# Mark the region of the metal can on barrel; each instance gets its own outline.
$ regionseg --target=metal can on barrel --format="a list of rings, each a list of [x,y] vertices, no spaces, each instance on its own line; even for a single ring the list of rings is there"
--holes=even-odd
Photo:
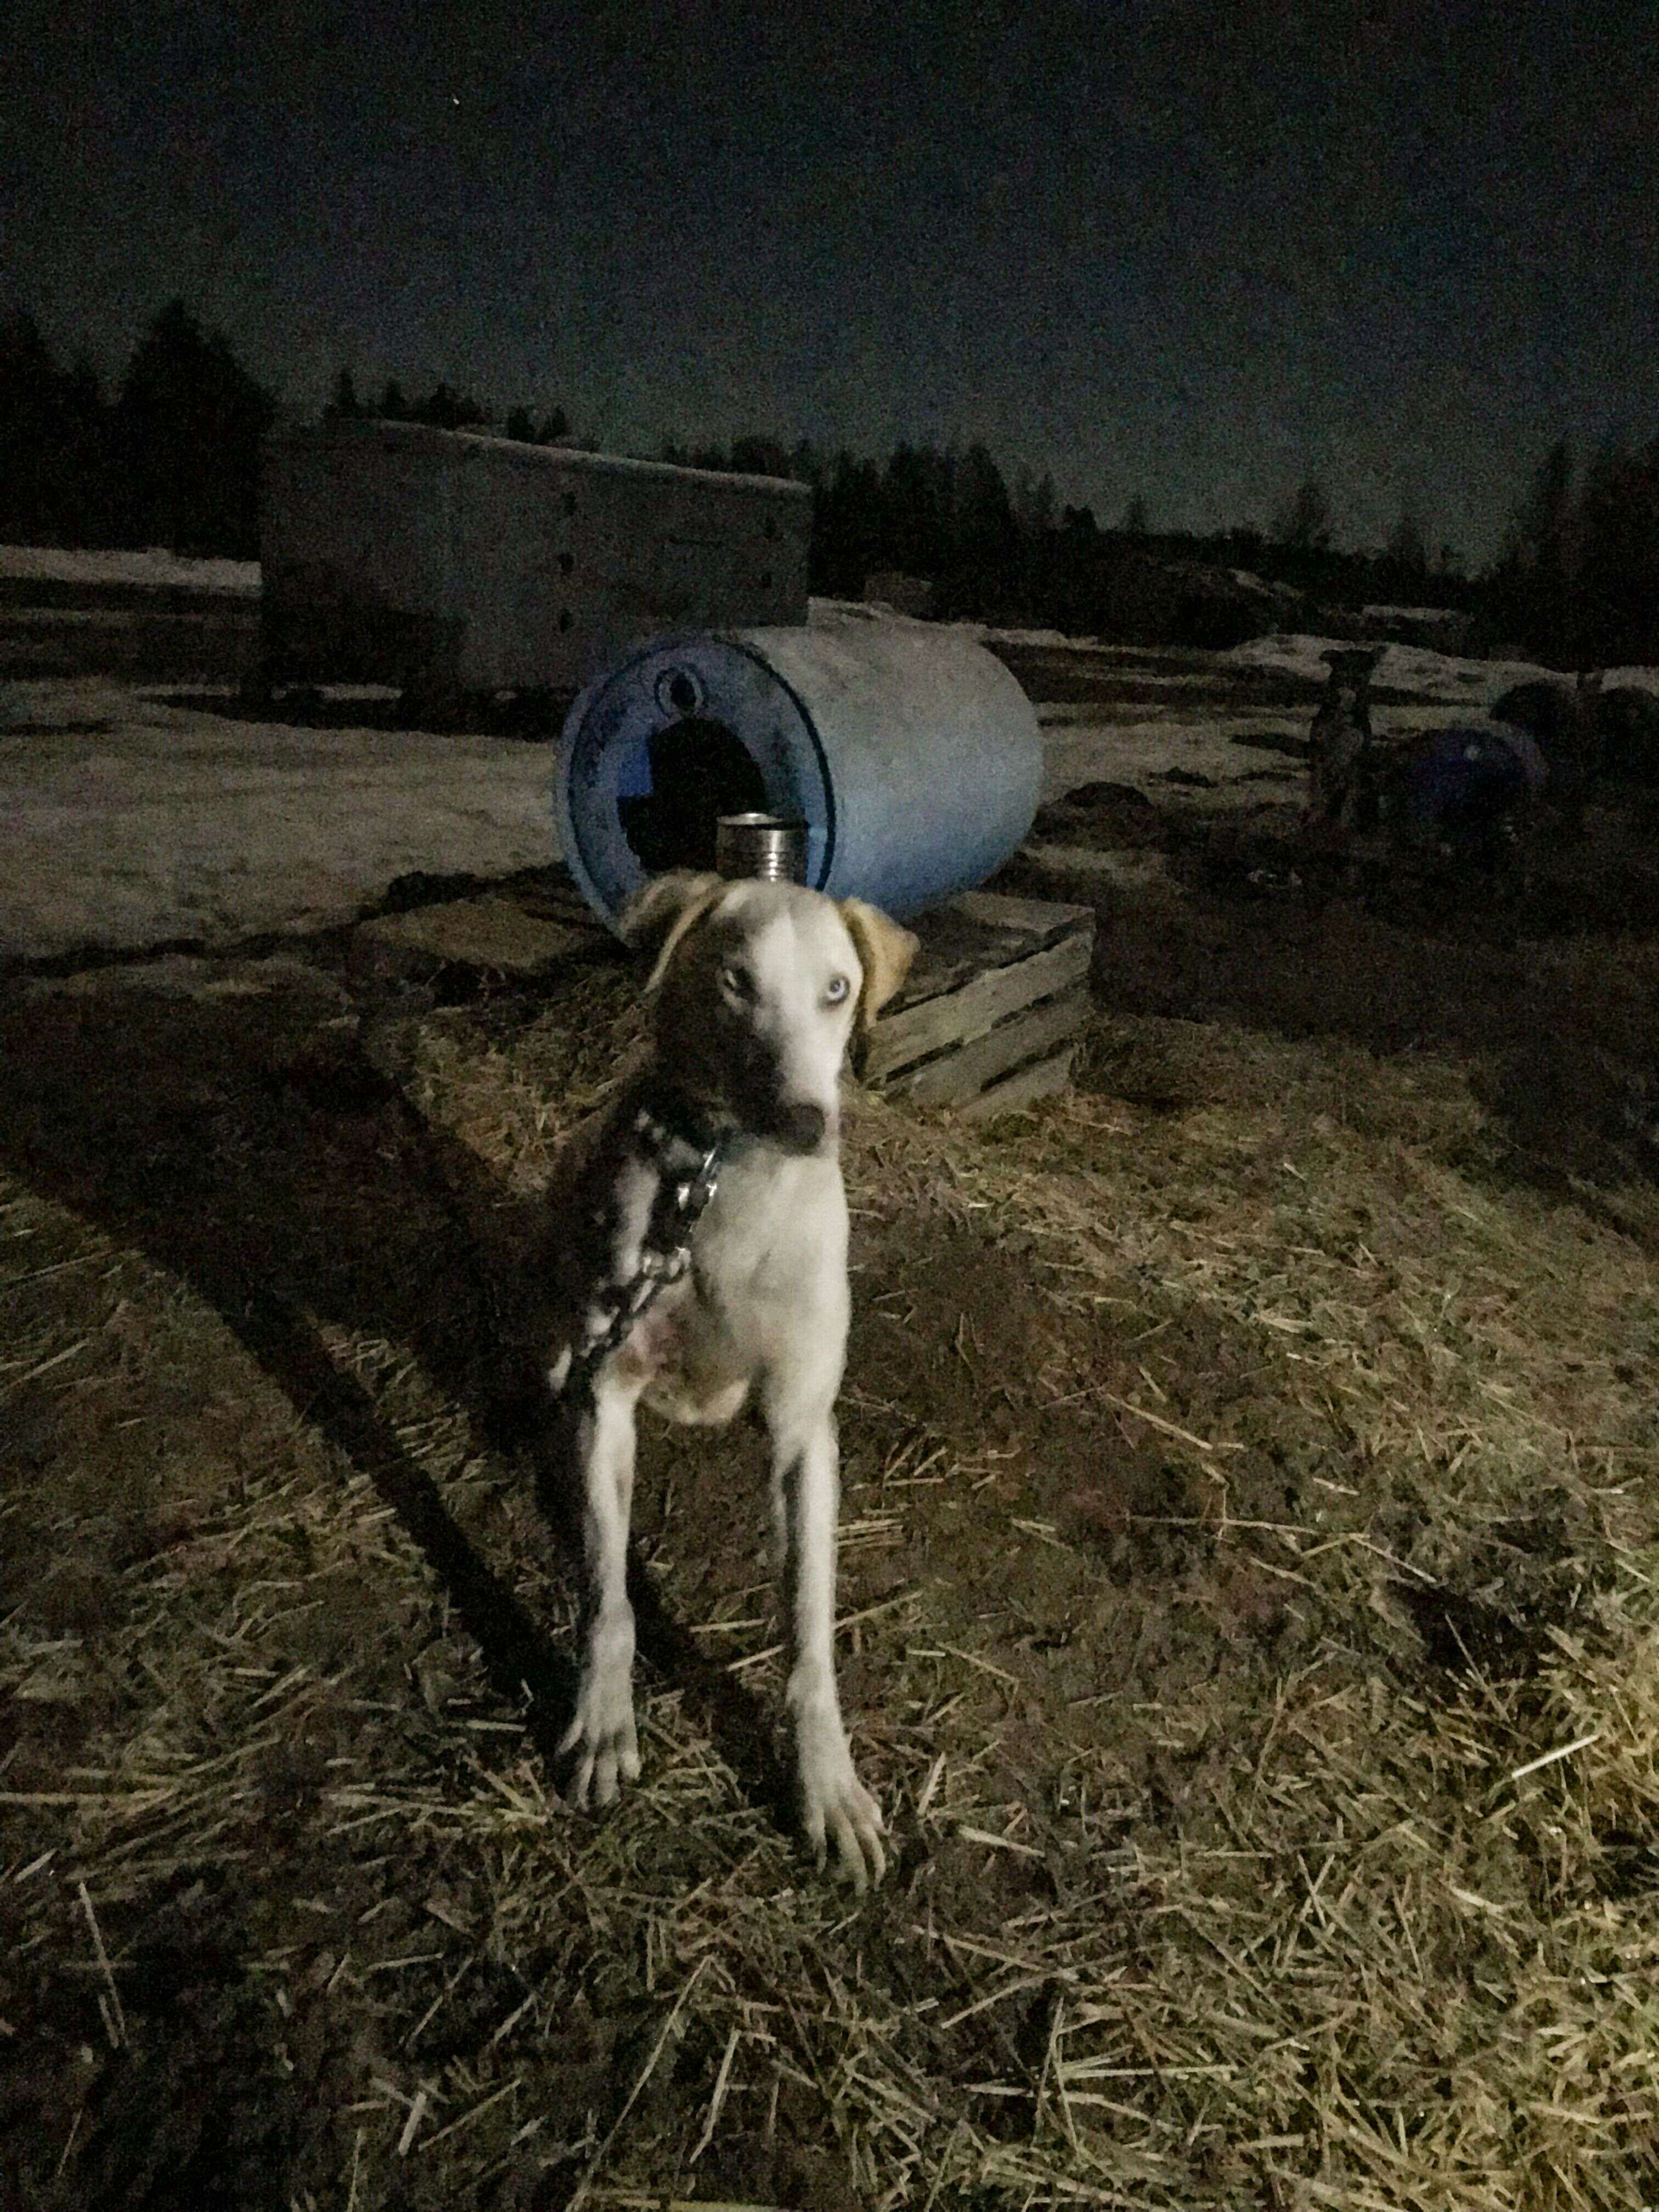
[[[716,872],[723,876],[756,878],[764,880],[805,883],[806,873],[806,829],[804,822],[754,811],[719,817],[716,840]]]

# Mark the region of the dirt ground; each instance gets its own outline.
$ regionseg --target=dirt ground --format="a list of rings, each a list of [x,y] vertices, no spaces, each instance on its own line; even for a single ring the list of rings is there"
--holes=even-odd
[[[860,1908],[799,1860],[783,1819],[759,1439],[648,1435],[638,1490],[643,1783],[604,1820],[568,1813],[553,1787],[574,1648],[567,1500],[537,1494],[524,1449],[536,1193],[562,1132],[602,1091],[639,1019],[629,969],[594,951],[536,988],[440,993],[362,980],[343,931],[66,974],[14,970],[0,997],[0,2178],[25,2207],[726,2205],[1631,2206],[1658,2189],[1659,1445],[1650,1384],[1659,1344],[1659,971],[1647,802],[1620,794],[1522,912],[1433,883],[1318,900],[1291,881],[1281,790],[1219,824],[1175,782],[1163,797],[1106,785],[1055,805],[1039,829],[1053,844],[1161,858],[1137,891],[1017,863],[1009,884],[1097,899],[1096,1009],[1072,1096],[982,1131],[860,1100],[848,1127],[857,1313],[843,1409],[842,1683],[861,1762],[892,1819],[895,1868]]]
[[[1016,862],[1009,878],[1030,890],[1092,898],[1099,911],[1096,981],[1103,1000],[1123,1012],[1248,1024],[1291,1037],[1340,1037],[1381,1054],[1426,1051],[1452,1054],[1533,1168],[1621,1180],[1659,1164],[1659,793],[1637,788],[1607,791],[1571,843],[1547,840],[1525,894],[1475,871],[1392,867],[1378,859],[1357,890],[1321,896],[1297,848],[1293,805],[1277,793],[1245,817],[1219,819],[1183,805],[1179,785],[1162,805],[1128,787],[1095,783],[1042,811],[1037,832],[1066,858]],[[1127,887],[1100,886],[1070,856],[1091,851],[1156,860],[1158,872]]]

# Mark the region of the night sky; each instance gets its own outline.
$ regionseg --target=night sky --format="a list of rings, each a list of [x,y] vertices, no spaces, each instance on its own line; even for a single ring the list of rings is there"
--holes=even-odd
[[[564,404],[580,434],[626,451],[759,430],[882,453],[898,441],[984,440],[1011,474],[1024,463],[1110,521],[1139,493],[1156,527],[1263,523],[1305,473],[1329,485],[1342,544],[1379,543],[1408,501],[1431,538],[1487,558],[1529,470],[1553,438],[1659,434],[1659,12],[1650,0],[1506,0],[1506,4],[967,4],[502,5],[143,5],[14,3],[0,70],[0,278],[64,352],[83,346],[112,375],[146,319],[180,294],[299,414],[314,411],[342,364],[367,388],[395,374],[413,396],[443,375],[491,406]]]

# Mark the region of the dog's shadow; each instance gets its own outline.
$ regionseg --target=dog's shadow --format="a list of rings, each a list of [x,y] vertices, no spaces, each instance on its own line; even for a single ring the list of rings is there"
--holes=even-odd
[[[527,1729],[556,1781],[562,1778],[558,1745],[573,1715],[577,1671],[458,1525],[437,1485],[405,1448],[369,1390],[331,1357],[320,1331],[325,1325],[410,1346],[434,1384],[465,1410],[478,1448],[522,1465],[564,1559],[579,1559],[580,1516],[567,1433],[550,1419],[534,1358],[536,1210],[512,1200],[469,1147],[423,1120],[350,1024],[319,1024],[315,997],[181,998],[129,988],[84,994],[11,993],[0,1000],[0,1157],[20,1178],[180,1279],[221,1316],[254,1361],[392,1508],[474,1639],[493,1687],[518,1704],[528,1691]],[[629,1567],[641,1660],[672,1683],[750,1794],[788,1821],[789,1786],[760,1699],[699,1650],[634,1553]]]

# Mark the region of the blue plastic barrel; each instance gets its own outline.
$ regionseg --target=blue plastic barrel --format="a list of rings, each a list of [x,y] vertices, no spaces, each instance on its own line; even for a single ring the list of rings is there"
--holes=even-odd
[[[1401,799],[1404,826],[1419,836],[1437,833],[1456,838],[1485,831],[1530,796],[1536,797],[1548,781],[1548,771],[1540,748],[1527,732],[1516,727],[1449,727],[1427,735],[1407,761],[1401,781]]]
[[[658,641],[623,659],[579,696],[564,725],[556,808],[563,859],[594,911],[611,926],[650,876],[672,866],[712,866],[717,817],[755,809],[805,823],[808,884],[836,897],[857,896],[902,919],[981,882],[1013,854],[1029,830],[1040,798],[1043,750],[1035,711],[1018,683],[999,660],[962,633],[840,610],[819,611],[808,626],[704,634]]]

